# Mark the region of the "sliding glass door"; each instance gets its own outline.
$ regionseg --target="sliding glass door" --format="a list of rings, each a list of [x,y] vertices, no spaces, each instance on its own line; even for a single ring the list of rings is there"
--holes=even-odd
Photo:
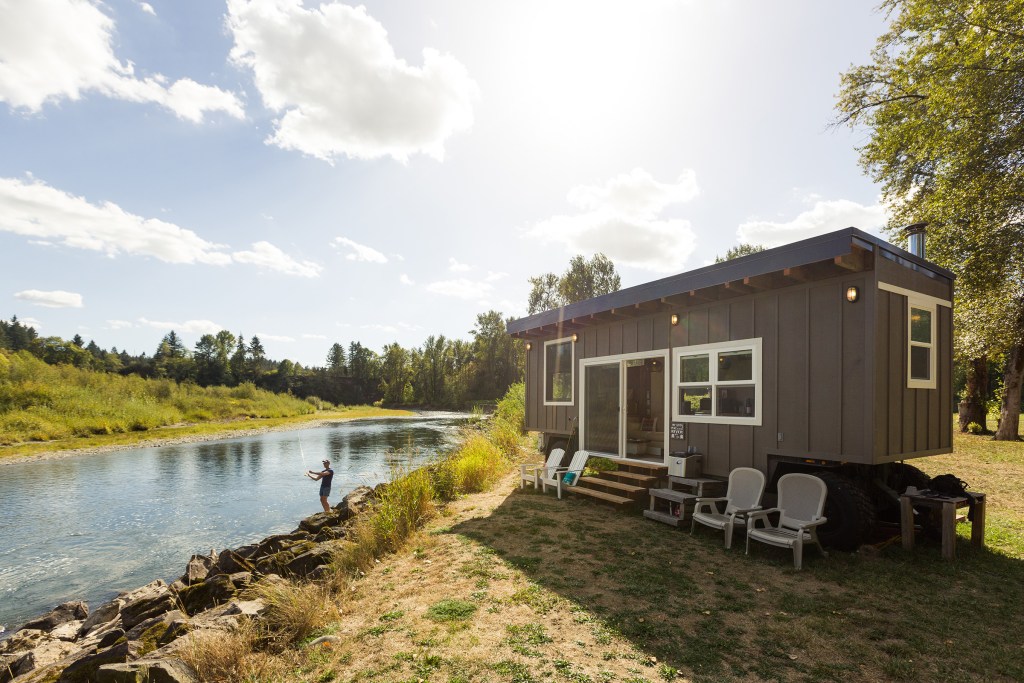
[[[665,366],[668,359],[667,352],[652,352],[588,359],[581,361],[583,385],[582,397],[581,444],[585,450],[614,456],[655,461],[662,461],[666,446],[665,427],[669,402]]]

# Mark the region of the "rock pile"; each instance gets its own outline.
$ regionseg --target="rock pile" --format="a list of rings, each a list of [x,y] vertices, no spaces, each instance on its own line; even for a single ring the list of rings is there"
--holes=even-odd
[[[194,672],[177,656],[198,633],[236,629],[242,619],[260,619],[266,607],[261,601],[244,599],[244,589],[256,583],[291,578],[314,580],[325,575],[335,541],[344,538],[353,517],[363,511],[374,497],[374,490],[359,486],[329,513],[318,513],[303,520],[292,533],[273,535],[253,544],[208,555],[192,555],[182,576],[168,586],[162,579],[121,594],[91,612],[83,601],[63,603],[48,613],[26,623],[0,644],[0,683],[72,683],[94,681],[101,683],[194,683]]]

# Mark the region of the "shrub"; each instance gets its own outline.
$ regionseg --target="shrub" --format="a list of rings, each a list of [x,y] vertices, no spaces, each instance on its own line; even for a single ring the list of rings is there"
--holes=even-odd
[[[469,436],[460,448],[450,458],[454,482],[459,493],[474,493],[484,491],[496,482],[506,470],[506,464],[498,447],[482,435],[476,434]]]
[[[970,422],[967,427],[967,431],[972,434],[977,435],[984,434],[985,430],[983,426],[976,422]]]
[[[312,633],[339,619],[340,612],[324,586],[312,583],[300,584],[284,579],[259,581],[248,592],[254,597],[261,599],[267,607],[264,622],[269,630],[268,636],[273,640],[285,644],[291,644],[305,639]]]
[[[606,458],[600,457],[588,458],[584,473],[585,476],[593,476],[598,475],[602,472],[618,470],[618,464]]]
[[[525,433],[525,385],[522,381],[510,386],[504,397],[498,403],[494,414],[495,419],[503,421],[517,429],[520,434]]]

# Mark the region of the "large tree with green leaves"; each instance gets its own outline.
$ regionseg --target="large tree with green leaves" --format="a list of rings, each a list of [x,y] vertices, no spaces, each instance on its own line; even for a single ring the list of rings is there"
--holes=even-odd
[[[862,167],[881,186],[895,226],[924,221],[929,224],[929,258],[957,273],[957,348],[961,358],[1006,357],[998,439],[1017,439],[1024,361],[1024,0],[887,0],[880,8],[889,14],[890,28],[878,39],[870,64],[853,67],[843,75],[838,104],[840,122],[869,131],[868,141],[859,150]]]
[[[621,280],[615,269],[614,263],[603,254],[598,253],[589,260],[580,255],[573,257],[566,271],[560,277],[551,272],[529,279],[531,286],[528,303],[529,313],[532,314],[584,300],[621,289]]]

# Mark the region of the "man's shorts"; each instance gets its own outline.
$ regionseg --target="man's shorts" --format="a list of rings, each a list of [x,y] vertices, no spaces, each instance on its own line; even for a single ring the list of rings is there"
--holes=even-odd
[[[320,488],[320,497],[329,497],[331,490],[331,486],[327,484],[322,484]]]

